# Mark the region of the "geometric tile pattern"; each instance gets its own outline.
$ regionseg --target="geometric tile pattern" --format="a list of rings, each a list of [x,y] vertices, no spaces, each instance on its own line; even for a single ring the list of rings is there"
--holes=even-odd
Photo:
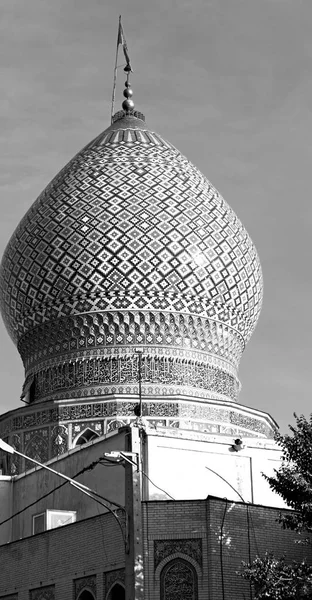
[[[114,348],[117,354],[131,350],[136,345],[141,345],[147,354],[146,346],[170,349],[179,348],[187,352],[192,349],[225,361],[229,372],[237,371],[240,356],[257,322],[262,302],[262,279],[260,262],[253,243],[235,214],[207,179],[171,145],[156,134],[148,130],[144,122],[134,117],[125,117],[116,122],[78,153],[52,181],[25,215],[12,237],[5,252],[0,270],[1,308],[6,325],[22,356],[28,375],[39,369],[41,361],[59,354],[65,362],[77,356],[77,352],[94,348]]]
[[[126,347],[129,354],[133,354],[138,346],[144,346],[146,354],[154,353],[160,356],[165,351],[171,350],[171,355],[178,353],[186,359],[205,361],[213,356],[213,363],[223,366],[224,370],[235,373],[244,347],[243,339],[237,332],[226,324],[196,315],[161,311],[153,312],[124,310],[118,311],[89,313],[53,320],[35,327],[22,337],[18,345],[26,370],[37,370],[48,363],[54,365],[66,360],[92,356],[111,355]],[[216,363],[216,356],[220,359]]]

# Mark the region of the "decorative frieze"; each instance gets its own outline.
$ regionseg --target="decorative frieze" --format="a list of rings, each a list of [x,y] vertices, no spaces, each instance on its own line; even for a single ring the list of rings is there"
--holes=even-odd
[[[102,435],[128,424],[136,419],[134,409],[138,402],[137,398],[132,400],[116,400],[72,404],[38,410],[35,405],[27,407],[28,412],[15,417],[2,418],[0,422],[0,436],[18,450],[41,462],[60,455],[75,445],[80,435],[86,430],[94,432],[94,436]],[[246,408],[233,403],[201,402],[193,402],[189,399],[182,401],[167,401],[159,395],[156,400],[152,397],[143,397],[143,416],[150,427],[166,427],[178,433],[179,429],[201,432],[218,433],[230,436],[247,435],[253,437],[273,438],[275,430],[274,423],[265,415],[252,413]],[[17,474],[22,470],[21,459],[15,454],[10,459],[10,473]],[[34,467],[29,461],[27,468]],[[69,425],[72,430],[69,438]]]
[[[33,397],[36,402],[47,397],[51,399],[56,398],[61,393],[68,397],[77,397],[81,392],[85,395],[100,395],[113,393],[126,394],[138,394],[139,367],[137,354],[120,358],[111,357],[103,358],[92,358],[59,364],[37,372],[34,377],[34,388]],[[227,400],[236,400],[239,392],[239,383],[236,377],[223,370],[218,369],[204,363],[203,364],[182,360],[149,356],[142,356],[141,365],[141,380],[144,386],[144,390],[150,389],[152,394],[159,394],[158,388],[162,394],[168,395],[173,393],[173,388],[176,394],[182,388],[193,389],[193,395],[202,390],[211,396]]]

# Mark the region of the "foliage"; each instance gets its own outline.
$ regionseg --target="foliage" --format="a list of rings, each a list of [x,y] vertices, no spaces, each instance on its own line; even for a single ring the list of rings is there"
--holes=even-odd
[[[296,426],[289,426],[291,433],[286,435],[276,434],[276,440],[282,451],[282,461],[279,469],[270,477],[264,475],[272,490],[280,495],[293,512],[280,514],[279,521],[285,529],[291,529],[307,536],[312,533],[312,413],[308,421],[304,416],[298,417],[295,413]],[[312,568],[305,561],[286,563],[285,555],[277,560],[272,553],[267,553],[262,557],[257,557],[252,563],[243,563],[242,569],[238,574],[253,583],[255,591],[255,600],[299,600],[312,597]],[[309,543],[309,537],[307,537],[302,541]]]
[[[263,558],[257,557],[251,564],[243,562],[243,571],[238,574],[249,581],[254,585],[256,600],[296,600],[311,599],[312,595],[312,567],[307,565],[304,561],[300,562],[293,561],[291,564],[287,564],[284,557],[277,559],[270,553],[266,553]]]
[[[297,417],[295,413],[296,426],[289,426],[293,435],[285,434],[287,435],[276,434],[276,440],[278,444],[282,449],[282,463],[279,470],[275,471],[274,476],[268,477],[264,475],[272,490],[279,494],[290,508],[296,512],[280,516],[280,521],[285,528],[289,528],[301,532],[312,533],[312,413],[308,421],[304,416]]]

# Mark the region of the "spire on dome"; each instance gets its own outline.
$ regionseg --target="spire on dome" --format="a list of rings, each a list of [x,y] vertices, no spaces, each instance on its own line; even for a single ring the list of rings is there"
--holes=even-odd
[[[123,94],[125,98],[122,104],[122,108],[124,112],[122,116],[126,116],[130,115],[137,116],[134,112],[134,104],[132,98],[133,92],[130,85],[130,73],[133,72],[131,65],[130,60],[128,49],[123,29],[121,22],[121,15],[119,18],[119,22],[117,40],[116,56],[114,74],[114,78],[112,100],[111,120],[112,124],[117,119],[115,118],[118,114],[118,120],[122,117],[120,112],[114,115],[114,108],[116,88],[117,77],[117,73],[118,65],[117,66],[119,48],[120,44],[122,46],[125,59],[126,63],[124,70],[127,74],[127,79],[125,83],[125,88]]]
[[[126,117],[135,117],[145,122],[145,117],[141,112],[134,110],[134,103],[132,99],[133,93],[130,82],[130,75],[133,71],[131,64],[127,45],[121,21],[121,15],[119,18],[119,24],[117,40],[116,60],[115,64],[112,103],[111,122],[112,124]],[[127,78],[125,82],[125,88],[123,92],[123,95],[125,99],[122,103],[122,110],[121,110],[114,114],[115,94],[116,90],[117,74],[118,64],[117,66],[119,46],[122,45],[124,55],[126,62],[123,70],[127,73]]]

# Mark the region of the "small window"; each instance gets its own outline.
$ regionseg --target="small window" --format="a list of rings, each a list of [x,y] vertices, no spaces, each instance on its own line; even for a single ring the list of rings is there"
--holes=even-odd
[[[37,534],[42,532],[45,531],[46,527],[46,522],[45,513],[41,513],[34,516],[33,517],[33,534]]]
[[[33,534],[40,533],[44,531],[49,530],[72,523],[76,521],[76,511],[52,510],[49,509],[44,512],[33,516]]]
[[[7,457],[1,456],[0,459],[0,476],[3,475],[5,475],[8,471],[7,461]]]

